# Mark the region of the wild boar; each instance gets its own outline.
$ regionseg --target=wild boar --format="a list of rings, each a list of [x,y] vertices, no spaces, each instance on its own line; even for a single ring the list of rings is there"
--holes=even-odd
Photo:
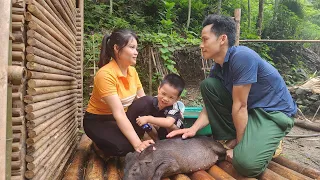
[[[156,142],[156,144],[150,146],[141,153],[136,152],[127,154],[125,159],[124,180],[159,180],[163,177],[167,177],[175,174],[184,173],[188,173],[200,170],[208,169],[218,161],[224,159],[226,151],[226,149],[218,142],[209,137],[196,137],[184,140],[179,137],[175,138],[162,140]]]

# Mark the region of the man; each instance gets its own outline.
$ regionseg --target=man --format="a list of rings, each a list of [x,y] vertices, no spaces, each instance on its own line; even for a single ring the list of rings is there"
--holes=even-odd
[[[272,158],[282,138],[290,131],[294,124],[292,116],[296,113],[297,108],[281,76],[275,68],[260,57],[255,51],[243,46],[234,46],[236,34],[236,27],[233,18],[216,15],[209,15],[203,22],[201,50],[205,59],[214,59],[216,64],[211,70],[210,77],[204,80],[201,84],[200,88],[205,107],[192,127],[171,132],[167,137],[172,137],[182,133],[182,138],[186,138],[194,136],[197,131],[210,123],[212,130],[213,138],[217,140],[228,140],[226,144],[227,149],[227,159],[232,162],[236,170],[241,174],[248,177],[255,177],[263,172]]]

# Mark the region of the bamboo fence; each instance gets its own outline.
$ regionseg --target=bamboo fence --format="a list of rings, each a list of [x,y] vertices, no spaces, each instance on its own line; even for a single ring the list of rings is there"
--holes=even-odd
[[[12,87],[12,144],[11,167],[11,179],[17,180],[24,179],[58,179],[61,175],[68,160],[75,148],[78,141],[77,133],[83,119],[82,106],[82,96],[83,32],[83,1],[69,0],[12,0],[12,59],[12,65],[9,69],[10,73],[8,78]]]

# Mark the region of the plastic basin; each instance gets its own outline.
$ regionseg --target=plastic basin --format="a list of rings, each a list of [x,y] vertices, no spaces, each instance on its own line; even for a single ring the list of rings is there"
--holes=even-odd
[[[202,107],[185,107],[185,110],[183,114],[184,116],[184,120],[183,120],[185,129],[186,128],[188,128],[192,126],[199,116],[200,112],[202,111]],[[212,126],[208,125],[198,131],[198,132],[195,134],[200,136],[207,135],[212,135],[212,132],[211,127]]]

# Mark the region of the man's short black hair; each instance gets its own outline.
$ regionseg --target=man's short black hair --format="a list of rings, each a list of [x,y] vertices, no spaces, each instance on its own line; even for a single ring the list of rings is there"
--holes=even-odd
[[[176,74],[172,73],[171,73],[167,75],[163,78],[163,79],[160,85],[161,88],[164,84],[168,84],[178,90],[178,96],[180,96],[185,87],[185,83],[182,77]]]
[[[208,15],[203,22],[202,25],[204,27],[208,25],[213,25],[211,29],[212,33],[213,31],[218,38],[221,35],[226,34],[228,38],[228,43],[229,47],[233,46],[235,44],[236,34],[236,25],[234,19],[233,19],[230,17],[220,15],[213,14],[209,15]]]

